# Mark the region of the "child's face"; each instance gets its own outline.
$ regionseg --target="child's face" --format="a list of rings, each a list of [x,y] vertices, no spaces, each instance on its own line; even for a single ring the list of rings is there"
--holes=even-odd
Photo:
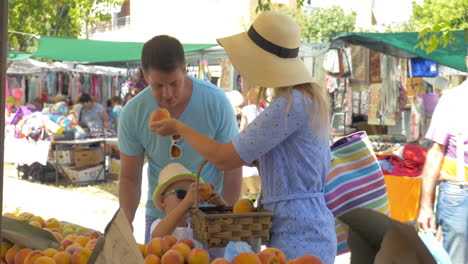
[[[161,204],[163,209],[166,214],[170,212],[179,205],[179,203],[184,199],[178,199],[177,194],[173,192],[169,194],[165,194],[172,191],[176,189],[180,189],[188,191],[190,186],[193,182],[193,181],[188,180],[184,180],[182,181],[178,181],[170,185],[165,191],[165,193],[161,196],[162,202]]]

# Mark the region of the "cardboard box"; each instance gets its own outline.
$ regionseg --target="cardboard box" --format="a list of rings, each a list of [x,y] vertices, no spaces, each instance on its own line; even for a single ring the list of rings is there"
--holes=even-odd
[[[54,162],[55,162],[62,165],[73,165],[74,163],[74,152],[71,150],[56,150],[58,151],[54,151]]]
[[[90,149],[75,151],[74,156],[75,167],[81,168],[82,167],[86,167],[96,165],[101,163],[104,162],[104,153],[102,148],[96,148],[94,149]]]
[[[105,170],[103,165],[99,165],[97,166],[85,168],[69,167],[62,166],[64,167],[62,167],[69,180],[73,183],[81,184],[98,181],[106,179],[105,178]]]

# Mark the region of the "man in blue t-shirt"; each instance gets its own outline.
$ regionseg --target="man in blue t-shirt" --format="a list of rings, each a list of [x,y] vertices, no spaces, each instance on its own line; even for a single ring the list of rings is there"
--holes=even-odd
[[[149,229],[151,224],[155,219],[163,217],[163,213],[156,209],[152,201],[152,194],[157,185],[160,171],[168,164],[172,162],[179,162],[195,174],[203,158],[181,138],[173,137],[161,137],[150,131],[148,127],[151,114],[156,108],[166,108],[170,113],[172,118],[176,118],[201,133],[225,144],[234,138],[238,132],[236,120],[231,106],[223,90],[219,89],[212,84],[190,77],[186,75],[186,63],[182,45],[176,38],[165,35],[155,37],[144,44],[142,52],[142,65],[145,78],[149,82],[149,87],[141,92],[125,105],[120,117],[118,132],[118,145],[121,152],[121,168],[119,192],[120,207],[124,210],[130,223],[132,223],[140,200],[141,193],[142,171],[145,154],[148,161],[148,189],[146,211],[146,222],[145,243],[149,242],[150,234]],[[206,183],[214,183],[217,191],[222,194],[227,203],[231,206],[239,198],[242,178],[240,168],[229,171],[221,171],[208,163],[202,171],[202,177]]]

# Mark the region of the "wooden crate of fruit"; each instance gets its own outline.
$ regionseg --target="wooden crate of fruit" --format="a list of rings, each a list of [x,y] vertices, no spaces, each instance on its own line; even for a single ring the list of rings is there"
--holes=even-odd
[[[206,207],[200,208],[197,202],[191,212],[191,222],[194,238],[203,244],[206,248],[221,247],[225,247],[231,241],[243,241],[249,243],[253,242],[253,239],[260,238],[262,244],[266,244],[269,240],[269,235],[273,214],[271,211],[255,208],[250,200],[246,199],[242,199],[236,203],[235,207]],[[197,173],[197,184],[201,171],[206,163],[205,160],[200,166]]]

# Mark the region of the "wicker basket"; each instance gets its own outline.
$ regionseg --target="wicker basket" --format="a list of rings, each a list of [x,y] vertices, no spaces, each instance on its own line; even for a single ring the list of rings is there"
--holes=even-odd
[[[195,203],[195,207],[191,209],[191,223],[193,230],[194,238],[203,244],[206,248],[221,247],[225,247],[231,241],[243,241],[248,243],[252,243],[254,239],[260,238],[262,244],[266,244],[269,240],[269,233],[271,226],[271,220],[274,213],[262,209],[257,212],[237,214],[232,213],[232,207],[205,207],[199,208],[198,203]],[[197,172],[197,183],[198,183],[201,172],[207,161],[203,161]],[[195,200],[198,201],[198,194],[196,194]]]

